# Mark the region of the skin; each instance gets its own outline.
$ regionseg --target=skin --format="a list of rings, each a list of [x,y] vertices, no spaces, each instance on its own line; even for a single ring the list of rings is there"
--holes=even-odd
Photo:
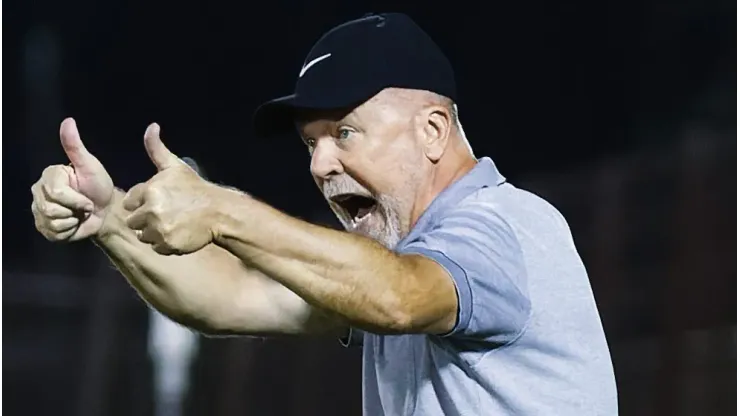
[[[455,325],[457,300],[454,286],[447,272],[434,262],[418,255],[399,255],[390,250],[409,231],[437,194],[470,170],[476,162],[452,114],[451,105],[432,93],[388,88],[342,117],[332,114],[305,114],[298,128],[311,153],[311,173],[327,200],[340,192],[357,192],[374,197],[379,207],[359,226],[354,227],[343,208],[330,200],[330,206],[351,233],[335,231],[292,218],[244,194],[205,181],[162,144],[156,123],[145,133],[145,148],[159,171],[152,179],[131,189],[125,197],[113,190],[112,182],[99,161],[86,151],[72,120],[62,124],[62,143],[73,165],[49,167],[33,187],[36,228],[51,241],[94,238],[146,301],[172,318],[202,331],[248,334],[277,333],[342,333],[349,325],[378,333],[445,333]]]
[[[407,234],[432,200],[446,187],[473,167],[476,163],[451,116],[450,105],[443,98],[429,92],[397,89],[386,89],[342,118],[335,119],[319,116],[316,120],[299,124],[299,132],[312,155],[311,172],[317,185],[346,229],[355,231],[377,240],[391,249]],[[377,200],[379,209],[358,230],[352,225],[345,210],[330,200],[331,196],[342,192],[351,192],[370,195]]]

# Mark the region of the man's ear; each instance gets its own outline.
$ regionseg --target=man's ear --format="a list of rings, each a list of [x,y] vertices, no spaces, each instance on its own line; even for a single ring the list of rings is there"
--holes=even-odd
[[[453,123],[452,116],[447,108],[443,106],[431,106],[424,109],[420,115],[419,120],[419,127],[425,154],[429,160],[435,163],[441,158],[446,149]]]

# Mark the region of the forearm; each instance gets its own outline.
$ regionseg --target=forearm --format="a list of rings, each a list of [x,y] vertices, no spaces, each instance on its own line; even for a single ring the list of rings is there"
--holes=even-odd
[[[244,195],[232,195],[228,211],[219,221],[222,229],[217,232],[216,243],[225,248],[251,266],[255,267],[292,290],[311,304],[334,312],[346,318],[351,325],[374,332],[395,333],[407,332],[414,324],[409,306],[419,304],[416,298],[426,295],[414,272],[414,260],[386,249],[376,242],[367,238],[310,224],[291,217]]]
[[[247,269],[239,259],[219,247],[212,245],[192,254],[177,257],[159,255],[147,245],[140,242],[125,223],[126,212],[121,207],[122,192],[117,191],[116,201],[106,219],[104,228],[94,242],[103,250],[144,300],[175,321],[208,334],[230,334],[263,335],[330,331],[334,327],[333,322],[289,290],[254,270]]]

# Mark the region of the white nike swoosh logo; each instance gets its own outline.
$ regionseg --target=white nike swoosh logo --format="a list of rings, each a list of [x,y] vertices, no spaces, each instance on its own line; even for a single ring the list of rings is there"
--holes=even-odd
[[[303,76],[305,74],[307,70],[317,63],[331,56],[331,53],[326,53],[328,54],[323,55],[312,60],[305,65],[303,67],[300,72],[299,77],[299,78]]]

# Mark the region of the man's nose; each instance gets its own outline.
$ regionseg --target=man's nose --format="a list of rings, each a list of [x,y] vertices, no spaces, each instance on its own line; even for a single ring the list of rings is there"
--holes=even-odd
[[[332,176],[340,174],[344,172],[343,166],[339,160],[337,153],[339,149],[334,145],[331,139],[320,139],[317,143],[313,151],[311,162],[311,172],[316,178],[327,179]]]

